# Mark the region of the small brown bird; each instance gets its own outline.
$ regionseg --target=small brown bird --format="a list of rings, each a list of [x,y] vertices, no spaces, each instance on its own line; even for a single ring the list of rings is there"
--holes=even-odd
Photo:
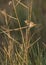
[[[36,26],[38,24],[33,23],[32,21],[26,20],[25,21],[26,25],[30,27],[31,28]]]

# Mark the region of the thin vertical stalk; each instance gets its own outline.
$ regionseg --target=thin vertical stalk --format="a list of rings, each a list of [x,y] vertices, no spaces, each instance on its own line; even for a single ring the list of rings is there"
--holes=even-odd
[[[20,23],[17,13],[16,8],[14,2],[14,0],[12,0],[14,11],[16,15],[18,22],[20,29],[21,27]],[[24,39],[22,30],[20,30],[22,36],[22,40],[24,44]]]
[[[31,0],[28,4],[28,20],[30,20],[31,19],[31,15],[32,11],[33,0]]]
[[[28,65],[28,52],[29,40],[29,34],[30,30],[29,26],[26,30],[26,41],[24,45],[24,60],[26,61],[26,65]],[[31,0],[29,4],[28,2],[28,20],[32,19],[31,18],[32,6],[32,0]]]
[[[8,51],[7,51],[9,55],[10,64],[12,65],[11,62],[11,57],[12,53],[11,52],[13,49],[13,45],[11,39],[8,38],[9,43],[8,46]],[[6,11],[4,9],[4,14],[6,25],[7,28],[9,29],[7,17]],[[10,32],[9,32],[6,34],[10,35]],[[7,61],[8,61],[8,60],[7,59]]]

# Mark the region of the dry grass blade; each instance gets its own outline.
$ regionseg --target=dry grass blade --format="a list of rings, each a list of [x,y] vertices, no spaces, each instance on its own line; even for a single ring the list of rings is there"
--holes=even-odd
[[[42,43],[46,49],[46,45],[43,41]]]
[[[4,45],[4,50],[7,56],[10,58],[10,56],[8,52],[7,51],[6,47]]]
[[[1,30],[4,34],[8,36],[8,38],[9,38],[16,43],[21,44],[13,38],[7,33],[5,31]]]
[[[12,0],[13,6],[16,16],[18,20],[19,27],[21,28],[20,22],[17,14],[16,8],[14,2],[14,0]],[[22,36],[22,40],[24,44],[24,39],[22,30],[20,30]]]
[[[31,47],[41,39],[41,37],[38,38],[38,39],[31,44],[28,48],[30,48]]]
[[[30,1],[32,2],[28,3],[29,8],[28,6],[28,20],[30,20],[31,19],[32,11],[33,0]]]
[[[17,6],[20,2],[22,0],[17,1],[17,4],[15,6],[16,8]]]
[[[27,6],[18,0],[15,1],[19,2],[19,4],[28,9],[28,6]]]
[[[14,29],[8,29],[4,27],[1,26],[1,29],[5,30],[5,32],[17,31],[22,30],[28,28],[28,26],[23,27]],[[0,32],[0,33],[4,33],[2,32]]]
[[[0,47],[0,50],[2,50],[3,53],[6,54],[5,50]],[[2,52],[0,51],[0,52]],[[1,54],[2,54],[2,53]]]
[[[18,19],[8,14],[7,15],[8,17],[15,20],[19,20]]]
[[[11,39],[10,40],[9,38],[9,37],[11,38],[10,35],[10,32],[8,32],[7,35],[10,36],[7,38],[9,39],[8,49],[8,51],[7,51],[9,54],[9,59],[11,55],[11,51],[13,50],[13,45]],[[4,9],[2,12],[4,16],[6,25],[9,30],[9,28],[8,23],[6,10]]]
[[[39,32],[42,28],[37,29],[39,30],[34,31],[34,32],[30,37],[29,42],[29,44],[35,34]]]
[[[3,48],[5,49],[2,49],[0,46],[0,50],[2,50],[2,51],[5,55],[7,58],[7,55],[9,59],[9,52],[8,54],[7,50],[5,46]],[[1,52],[1,54],[2,54],[2,53]]]
[[[14,54],[19,56],[18,57],[23,61],[23,63],[27,64],[26,63],[25,61],[21,56],[18,52]]]
[[[6,14],[7,16],[12,19],[16,20],[18,19],[12,16],[7,13]],[[4,10],[0,10],[0,13],[5,16],[5,14]]]

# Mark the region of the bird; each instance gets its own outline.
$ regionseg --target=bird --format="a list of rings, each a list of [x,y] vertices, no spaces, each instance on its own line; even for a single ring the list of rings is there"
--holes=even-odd
[[[25,20],[26,25],[30,27],[31,28],[37,26],[35,25],[38,25],[33,22],[29,20]]]

